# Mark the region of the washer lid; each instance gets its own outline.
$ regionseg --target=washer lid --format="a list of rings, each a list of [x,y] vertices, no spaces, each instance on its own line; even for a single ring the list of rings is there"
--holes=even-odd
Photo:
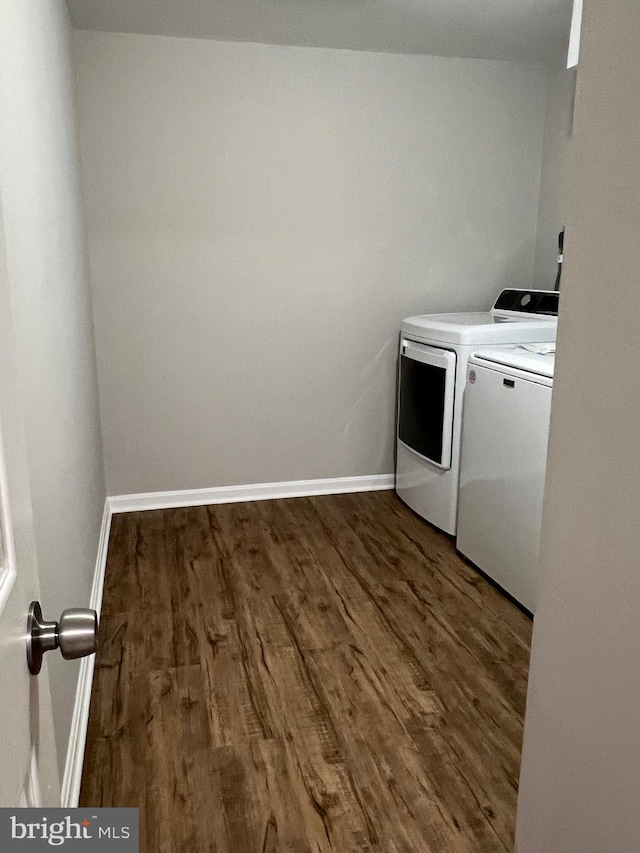
[[[482,349],[474,352],[468,363],[483,366],[491,366],[497,369],[501,367],[513,368],[537,375],[552,378],[554,373],[555,359],[555,352],[547,353],[536,353],[519,346],[506,346],[501,348],[491,349]]]
[[[536,342],[551,342],[556,340],[557,318],[549,317],[530,319],[497,316],[488,312],[460,313],[420,315],[408,318],[401,324],[403,333],[423,340],[464,345]]]

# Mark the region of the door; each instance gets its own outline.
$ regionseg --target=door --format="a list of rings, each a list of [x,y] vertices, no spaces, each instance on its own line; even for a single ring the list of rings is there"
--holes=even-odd
[[[450,468],[454,402],[456,353],[405,339],[401,343],[400,356],[398,439],[406,447],[422,458],[445,470]]]
[[[46,661],[39,676],[30,676],[26,656],[26,634],[27,612],[31,601],[39,599],[39,585],[25,440],[13,342],[2,212],[0,199],[0,524],[2,543],[0,562],[0,731],[0,754],[2,758],[2,773],[0,777],[0,806],[19,806],[60,805],[59,785]]]

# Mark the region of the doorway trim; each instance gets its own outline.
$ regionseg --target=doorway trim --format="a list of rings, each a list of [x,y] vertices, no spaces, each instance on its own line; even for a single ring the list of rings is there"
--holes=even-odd
[[[61,788],[61,807],[66,808],[76,808],[79,801],[88,724],[92,684],[96,655],[91,655],[81,659],[65,767]],[[107,497],[104,508],[89,606],[100,615],[112,514],[111,506]]]

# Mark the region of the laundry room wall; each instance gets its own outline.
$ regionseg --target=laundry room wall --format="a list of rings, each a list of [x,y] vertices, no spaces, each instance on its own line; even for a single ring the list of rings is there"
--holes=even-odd
[[[558,233],[566,227],[565,238],[570,239],[573,192],[573,158],[572,135],[576,75],[575,69],[568,70],[565,63],[551,69],[546,112],[537,232],[535,271],[535,286],[542,289],[550,289],[554,286],[557,273]]]
[[[547,75],[539,64],[383,54],[106,33],[76,32],[75,52],[108,492],[114,494],[384,473],[393,471],[395,360],[400,319],[415,313],[487,308],[501,287],[532,285]]]
[[[631,379],[635,366],[640,308],[640,205],[640,113],[638,109],[640,21],[639,6],[626,0],[591,0],[585,3],[578,68],[573,147],[575,170],[573,235],[568,249],[559,327],[541,541],[542,586],[534,624],[518,807],[517,853],[629,853],[640,850],[638,703],[640,692],[640,634],[638,630],[640,463],[638,451],[639,396]]]

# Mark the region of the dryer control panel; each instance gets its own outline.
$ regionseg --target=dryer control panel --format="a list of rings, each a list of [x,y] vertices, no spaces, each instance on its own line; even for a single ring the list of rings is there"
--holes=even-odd
[[[492,314],[523,314],[537,316],[558,316],[559,293],[555,291],[538,290],[504,289],[498,297],[492,309]]]

